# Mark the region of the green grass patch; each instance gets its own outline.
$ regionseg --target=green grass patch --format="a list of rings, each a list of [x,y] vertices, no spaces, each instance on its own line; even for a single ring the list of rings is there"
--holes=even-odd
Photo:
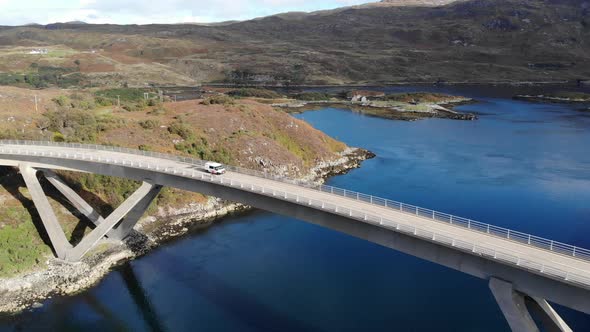
[[[26,84],[25,79],[23,74],[7,73],[0,73],[0,85],[17,85]]]
[[[275,99],[282,98],[282,95],[274,91],[266,89],[254,88],[241,88],[243,89],[232,90],[227,94],[234,97],[250,97],[268,99]]]
[[[339,153],[345,150],[346,146],[345,144],[336,140],[331,138],[332,137],[326,137],[324,140],[324,141],[328,146],[331,152]]]
[[[309,165],[313,162],[314,158],[314,153],[309,149],[304,148],[295,141],[294,141],[292,137],[281,132],[275,132],[271,138],[275,140],[279,144],[284,147],[289,151],[303,160],[305,165]]]
[[[295,95],[295,99],[305,101],[325,101],[329,100],[333,97],[332,96],[326,93],[316,92],[304,92],[306,93],[302,93]]]
[[[58,49],[49,49],[47,55],[45,56],[53,58],[64,58],[71,55],[78,53],[72,50]]]
[[[32,222],[31,216],[24,207],[6,207],[1,210],[0,218],[3,220],[13,220],[18,222],[18,224],[5,226],[0,231],[0,277],[9,277],[19,273],[31,270],[32,268],[41,266],[44,262],[44,257],[50,253],[50,248],[44,244]]]
[[[144,100],[144,92],[150,92],[144,89],[128,88],[115,88],[111,89],[100,90],[94,93],[98,97],[108,98],[111,102],[114,101],[116,102],[112,104],[116,104],[117,98],[118,96],[121,102],[121,103],[128,102],[138,102]]]

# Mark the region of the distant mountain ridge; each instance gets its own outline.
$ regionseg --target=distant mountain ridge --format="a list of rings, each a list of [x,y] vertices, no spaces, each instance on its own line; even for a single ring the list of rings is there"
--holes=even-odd
[[[78,70],[94,84],[135,84],[162,83],[162,77],[168,77],[165,83],[184,82],[223,82],[239,84],[334,84],[416,82],[470,82],[588,80],[590,76],[590,2],[582,0],[439,0],[391,0],[383,2],[311,13],[288,13],[241,22],[229,22],[219,25],[178,24],[128,25],[56,24],[37,27],[0,27],[0,45],[39,46],[63,45],[71,49],[70,53],[94,50],[97,54],[74,54],[49,63],[54,67],[60,61],[71,70]],[[27,66],[3,59],[0,49],[0,71],[15,72]],[[81,65],[72,64],[79,57]]]
[[[430,7],[439,6],[443,6],[455,2],[462,0],[382,0],[376,4],[396,6],[423,6]]]

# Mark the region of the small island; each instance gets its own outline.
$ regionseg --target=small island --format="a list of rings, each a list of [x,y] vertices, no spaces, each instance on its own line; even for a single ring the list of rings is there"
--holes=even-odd
[[[270,103],[273,107],[282,109],[289,113],[297,113],[312,110],[317,110],[328,106],[332,106],[345,108],[368,115],[389,119],[412,121],[427,118],[442,118],[460,120],[476,120],[477,116],[470,113],[462,113],[452,109],[456,106],[473,102],[470,98],[445,94],[428,92],[386,93],[381,91],[361,90],[353,90],[336,93],[321,92],[317,91],[288,93],[284,95],[271,90],[255,88],[232,89],[217,90],[216,93],[223,93],[234,97],[253,98],[262,103]]]

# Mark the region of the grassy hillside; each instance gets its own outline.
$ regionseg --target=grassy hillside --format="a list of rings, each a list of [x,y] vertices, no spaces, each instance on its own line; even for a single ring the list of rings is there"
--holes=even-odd
[[[226,96],[182,102],[159,102],[149,90],[117,89],[78,91],[53,89],[33,90],[11,87],[1,87],[0,96],[4,102],[0,104],[0,138],[47,139],[58,141],[106,144],[189,156],[257,169],[264,169],[294,176],[303,174],[320,161],[334,160],[347,147],[343,144],[331,138],[302,121],[250,99],[236,99]],[[15,169],[1,168],[0,174],[0,277],[18,273],[43,264],[51,252],[46,240],[38,235],[38,231],[43,229],[22,179]],[[139,186],[137,182],[118,178],[61,171],[62,177],[93,206],[106,216]],[[89,230],[86,223],[80,222],[76,213],[50,185],[42,183],[69,239],[76,242]],[[203,195],[165,188],[149,212],[158,213],[206,201]],[[38,111],[34,107],[34,95],[38,96]],[[116,95],[121,99],[121,107],[116,106]],[[152,99],[143,100],[146,91]]]
[[[588,2],[579,0],[520,0],[414,1],[410,3],[390,0],[377,4],[307,14],[295,13],[221,25],[155,25],[135,26],[58,24],[35,27],[0,27],[0,83],[22,85],[126,85],[173,84],[182,85],[207,82],[286,84],[315,83],[381,83],[411,81],[535,81],[589,79],[590,75],[590,23]],[[48,47],[48,55],[26,55],[32,47]]]

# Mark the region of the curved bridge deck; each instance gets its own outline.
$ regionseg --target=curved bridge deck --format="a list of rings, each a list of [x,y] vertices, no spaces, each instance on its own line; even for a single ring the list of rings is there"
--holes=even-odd
[[[584,249],[451,215],[328,186],[306,184],[291,180],[274,178],[263,173],[231,167],[225,175],[213,176],[202,171],[203,161],[119,148],[73,144],[69,145],[45,142],[32,142],[0,141],[0,164],[18,166],[24,163],[36,168],[65,169],[119,176],[126,176],[134,170],[141,170],[143,179],[148,179],[159,185],[180,187],[187,190],[186,185],[174,185],[178,183],[196,181],[267,197],[327,213],[402,234],[487,260],[590,291],[590,251]],[[171,183],[158,175],[164,175],[179,178],[181,182]],[[109,174],[113,167],[123,170],[116,174]]]

